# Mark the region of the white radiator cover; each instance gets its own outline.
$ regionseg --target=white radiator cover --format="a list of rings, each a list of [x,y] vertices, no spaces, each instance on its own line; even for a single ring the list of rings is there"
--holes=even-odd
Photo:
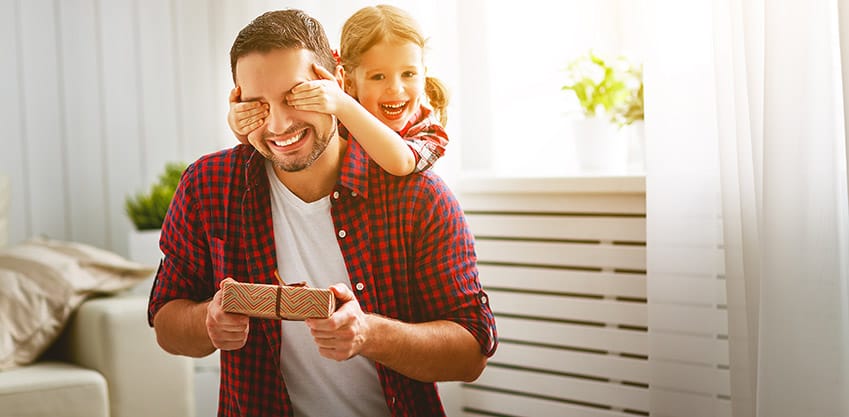
[[[643,176],[616,177],[534,178],[476,178],[461,180],[456,190],[475,238],[481,281],[490,298],[490,305],[495,313],[500,342],[499,348],[481,377],[473,383],[462,385],[462,416],[506,415],[531,416],[630,417],[649,414],[648,313],[646,301],[646,264],[645,181]]]

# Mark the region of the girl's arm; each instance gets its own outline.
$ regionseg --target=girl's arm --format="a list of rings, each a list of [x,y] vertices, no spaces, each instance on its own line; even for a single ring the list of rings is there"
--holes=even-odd
[[[383,123],[358,103],[355,99],[344,92],[341,86],[341,77],[338,81],[329,71],[318,65],[314,65],[314,70],[320,79],[302,83],[293,89],[287,99],[288,104],[296,109],[334,114],[363,147],[370,157],[386,171],[393,175],[402,176],[414,172],[417,162],[417,158],[413,150],[401,136]]]

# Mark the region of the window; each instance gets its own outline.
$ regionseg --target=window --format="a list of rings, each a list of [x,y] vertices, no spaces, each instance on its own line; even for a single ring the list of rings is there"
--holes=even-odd
[[[463,171],[484,171],[498,175],[555,175],[572,171],[561,164],[574,164],[569,115],[578,112],[577,102],[566,92],[559,90],[565,79],[564,69],[569,61],[591,49],[606,56],[625,55],[635,62],[641,62],[640,3],[632,0],[571,0],[556,2],[541,0],[525,0],[521,2],[494,2],[478,0],[458,2],[458,19],[460,30],[460,85],[455,94],[458,98],[460,120],[454,119],[460,126],[457,142],[461,142]]]

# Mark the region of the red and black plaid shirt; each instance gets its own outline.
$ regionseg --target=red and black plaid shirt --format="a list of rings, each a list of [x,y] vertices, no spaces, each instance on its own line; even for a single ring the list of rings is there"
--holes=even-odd
[[[478,279],[473,240],[458,202],[442,180],[429,171],[401,177],[389,175],[371,161],[356,141],[349,141],[347,154],[332,196],[332,215],[340,248],[357,298],[363,310],[410,322],[451,320],[465,327],[478,341],[484,354],[492,356],[497,345],[494,319]],[[162,228],[161,249],[165,255],[152,291],[149,307],[149,321],[165,303],[175,299],[207,300],[213,296],[221,280],[230,276],[239,281],[275,284],[276,261],[268,179],[264,167],[264,158],[250,146],[242,145],[200,158],[185,171]],[[292,409],[281,372],[281,325],[277,320],[252,319],[248,341],[242,349],[221,352],[221,383],[219,416],[292,416]],[[444,414],[434,384],[417,382],[379,364],[377,370],[389,408],[394,416],[435,416]]]
[[[414,116],[398,134],[404,139],[415,155],[416,162],[413,173],[428,170],[438,159],[444,155],[448,140],[447,134],[431,109],[421,105]],[[339,133],[341,137],[349,141],[353,137],[344,125],[339,123]]]

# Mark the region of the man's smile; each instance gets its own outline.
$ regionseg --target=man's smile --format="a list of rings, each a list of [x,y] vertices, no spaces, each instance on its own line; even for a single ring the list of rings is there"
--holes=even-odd
[[[301,141],[306,136],[309,131],[309,128],[303,128],[302,130],[293,134],[284,136],[278,136],[272,139],[268,141],[279,148],[284,148],[289,147]]]

